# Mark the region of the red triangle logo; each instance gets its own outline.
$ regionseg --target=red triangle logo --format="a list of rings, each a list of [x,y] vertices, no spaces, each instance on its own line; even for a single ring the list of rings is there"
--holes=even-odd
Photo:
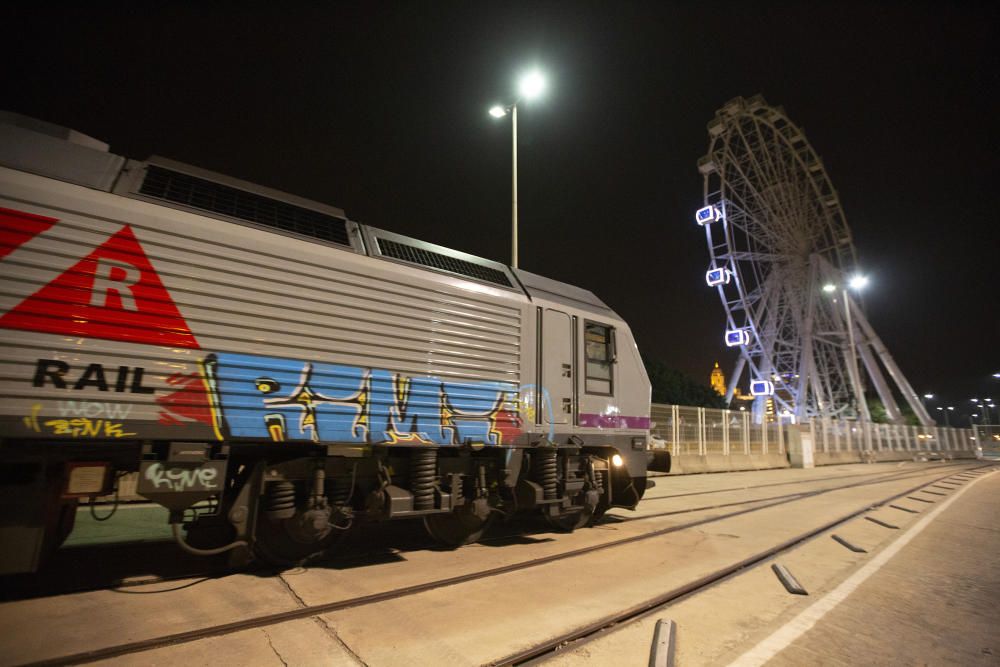
[[[0,207],[0,260],[32,238],[46,230],[59,220],[53,218],[45,217]]]
[[[129,226],[125,226],[89,255],[0,318],[0,327],[83,337],[174,347],[199,348],[198,344]]]

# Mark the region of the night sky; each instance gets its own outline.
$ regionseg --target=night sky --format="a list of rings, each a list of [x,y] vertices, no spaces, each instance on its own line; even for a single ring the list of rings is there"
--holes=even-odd
[[[157,154],[334,205],[358,221],[500,261],[509,261],[511,125],[486,114],[493,103],[513,101],[516,75],[533,64],[547,71],[551,84],[546,99],[519,106],[520,266],[594,291],[631,324],[641,352],[706,382],[714,361],[733,362],[722,341],[723,311],[716,293],[703,284],[708,255],[702,230],[692,221],[703,192],[695,161],[707,151],[706,124],[728,99],[761,93],[806,131],[840,196],[863,268],[872,280],[864,299],[869,318],[918,393],[933,392],[968,415],[971,396],[1000,398],[1000,372],[997,261],[998,44],[996,4],[923,4],[593,3],[400,2],[311,5],[300,9],[245,9],[242,5],[90,8],[2,8],[5,74],[0,107],[66,126],[107,142],[116,153],[140,159]]]

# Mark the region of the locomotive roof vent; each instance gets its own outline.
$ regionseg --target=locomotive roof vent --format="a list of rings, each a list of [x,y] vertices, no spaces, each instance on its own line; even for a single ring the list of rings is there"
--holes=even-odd
[[[392,260],[454,274],[509,289],[514,289],[514,284],[508,274],[507,267],[502,264],[440,246],[369,227],[367,230],[373,243],[369,242],[369,248],[374,248],[373,254]]]
[[[147,162],[141,181],[133,191],[142,197],[214,215],[245,221],[277,231],[311,238],[352,248],[346,219],[340,210],[281,193],[178,163],[157,157]]]

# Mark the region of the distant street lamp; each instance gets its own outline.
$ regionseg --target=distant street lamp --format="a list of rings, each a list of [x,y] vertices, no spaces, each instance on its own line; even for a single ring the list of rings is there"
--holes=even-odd
[[[527,101],[538,97],[545,91],[547,84],[543,75],[538,70],[533,70],[521,77],[518,86],[519,97],[512,103],[508,105],[496,105],[489,109],[489,114],[495,118],[501,118],[509,114],[512,118],[512,256],[511,267],[518,268],[518,229],[517,196],[517,105],[522,101]]]
[[[996,406],[992,403],[992,399],[987,398],[982,401],[984,402],[977,402],[976,405],[983,413],[985,418],[983,423],[989,423],[991,419],[990,409]]]
[[[943,412],[946,427],[950,426],[949,419],[949,412],[954,411],[955,407],[950,406],[946,408],[942,407],[937,407],[937,410]]]

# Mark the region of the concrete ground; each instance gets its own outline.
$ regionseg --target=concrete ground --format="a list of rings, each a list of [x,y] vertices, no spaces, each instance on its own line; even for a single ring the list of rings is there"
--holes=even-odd
[[[1000,474],[993,473],[950,496],[916,495],[935,503],[924,503],[908,499],[893,503],[918,513],[882,508],[873,515],[901,529],[895,531],[861,519],[834,531],[869,553],[854,554],[824,535],[778,558],[809,592],[808,597],[788,594],[767,565],[730,579],[708,591],[659,610],[653,615],[548,661],[555,665],[647,665],[657,619],[668,619],[676,622],[675,665],[789,666],[812,665],[1000,665],[1000,622],[996,613],[1000,597]]]

